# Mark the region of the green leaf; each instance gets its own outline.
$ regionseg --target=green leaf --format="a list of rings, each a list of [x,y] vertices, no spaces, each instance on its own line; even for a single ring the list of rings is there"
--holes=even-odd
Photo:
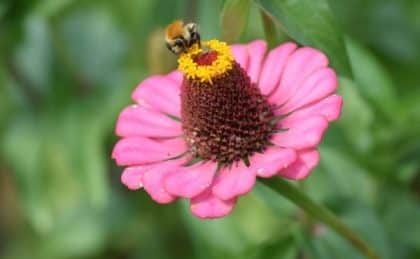
[[[74,104],[68,112],[62,115],[64,117],[61,123],[62,127],[59,130],[57,138],[64,138],[65,145],[69,151],[67,155],[72,165],[71,170],[77,172],[77,179],[86,196],[85,198],[94,206],[100,208],[104,207],[107,203],[108,188],[105,176],[106,170],[105,166],[107,159],[104,155],[104,151],[102,145],[104,130],[103,120],[96,111],[96,107],[91,107],[97,102],[93,102],[88,104],[84,103]]]
[[[9,118],[10,118],[14,115],[13,110],[13,109],[16,104],[14,101],[13,91],[16,91],[16,88],[11,86],[11,85],[6,78],[5,73],[5,71],[0,71],[0,86],[1,84],[0,91],[0,125],[5,125]],[[4,127],[0,127],[0,137],[5,129]]]
[[[221,16],[221,21],[222,33],[223,39],[230,43],[238,40],[244,30],[246,26],[249,14],[251,4],[251,0],[227,0],[223,8]]]
[[[34,8],[34,13],[46,17],[50,17],[55,15],[64,9],[72,4],[76,0],[43,0],[45,1],[40,1],[38,5]]]
[[[125,35],[124,35],[111,14],[107,9],[97,8],[98,9],[78,11],[73,12],[54,27],[54,42],[59,56],[69,71],[75,75],[72,76],[92,84],[97,84],[112,85],[117,82],[110,82],[110,79],[114,79],[119,76],[121,69],[123,58],[126,57],[126,51],[127,43]]]
[[[266,186],[257,181],[254,190],[254,194],[271,209],[273,210],[277,217],[285,219],[292,216],[296,212],[296,208],[294,204],[288,200],[280,196],[275,192]]]
[[[420,207],[418,200],[414,197],[403,191],[395,191],[397,190],[390,191],[388,190],[383,197],[384,209],[383,217],[384,217],[385,226],[393,238],[406,245],[414,247],[420,247]],[[385,190],[390,188],[388,187],[383,189]]]
[[[43,233],[50,231],[52,227],[52,220],[53,216],[47,200],[43,195],[45,184],[43,183],[44,175],[41,169],[41,162],[43,158],[42,153],[42,141],[40,137],[34,137],[40,135],[40,129],[36,127],[33,119],[26,116],[17,121],[11,122],[2,139],[0,148],[3,157],[13,170],[13,178],[16,184],[24,214],[36,232]],[[26,153],[22,158],[22,151]]]
[[[326,0],[301,0],[297,1],[273,0],[258,0],[259,4],[269,13],[278,20],[279,23],[293,39],[304,45],[308,45],[318,48],[326,53],[330,60],[333,67],[337,69],[340,74],[351,77],[351,70],[347,56],[343,39],[334,19],[330,9]]]
[[[37,119],[32,119],[28,116],[22,116],[11,123],[5,132],[4,140],[0,148],[6,160],[14,172],[14,177],[27,218],[38,234],[47,234],[54,230],[58,222],[71,211],[82,204],[86,204],[95,209],[103,209],[108,203],[108,188],[106,174],[106,166],[105,152],[102,147],[104,135],[102,118],[82,101],[78,101],[66,111],[59,110],[52,113],[41,114]],[[26,153],[22,158],[22,151]]]
[[[340,215],[344,222],[366,241],[375,251],[381,259],[391,258],[391,251],[387,233],[379,218],[371,208],[354,203],[344,205],[347,207],[342,215]],[[350,259],[361,259],[365,258],[359,253],[347,242],[329,229],[322,225],[319,225],[321,230],[311,241],[311,247],[308,252],[310,253],[308,257],[316,259],[333,259],[337,258]]]
[[[106,228],[105,228],[99,213],[95,213],[90,207],[78,207],[68,213],[67,215],[60,217],[53,231],[43,240],[41,247],[44,258],[83,258],[96,253],[102,249],[105,241]]]
[[[338,22],[349,34],[357,36],[359,40],[374,48],[376,53],[380,53],[386,55],[393,63],[397,63],[401,67],[420,66],[420,33],[419,12],[420,8],[419,1],[407,0],[389,0],[385,1],[381,0],[354,0],[350,1],[346,0],[329,0],[330,5],[336,15],[340,18]]]
[[[203,39],[219,38],[221,33],[220,30],[221,28],[218,26],[216,26],[217,21],[217,17],[219,17],[223,4],[223,0],[216,0],[210,1],[204,0],[200,0],[198,6],[197,14],[197,18],[200,28],[201,34]]]
[[[296,243],[291,235],[286,236],[277,240],[270,240],[263,243],[259,244],[255,247],[250,247],[250,249],[246,250],[240,258],[259,259],[275,259],[279,258],[284,259],[291,259],[298,258],[298,246],[296,246]]]
[[[397,98],[395,90],[390,77],[383,67],[374,56],[371,52],[350,38],[346,38],[346,44],[351,64],[355,79],[357,83],[356,85],[362,95],[372,101],[376,107],[377,107],[390,118],[396,118],[394,112],[397,106]]]
[[[44,94],[48,91],[48,87],[51,81],[52,65],[53,57],[51,51],[51,37],[48,26],[47,20],[39,16],[28,16],[24,23],[24,41],[17,48],[15,56],[17,67],[24,77],[31,83],[31,87],[37,88],[36,91]]]
[[[274,48],[279,42],[285,42],[290,41],[290,37],[282,30],[277,26],[276,21],[267,11],[261,8],[259,8],[259,10],[264,30],[265,36],[270,48]]]
[[[333,213],[325,207],[317,203],[311,198],[292,184],[280,177],[276,179],[259,179],[259,181],[279,194],[292,202],[303,210],[306,214],[323,223],[333,230],[348,242],[349,245],[353,245],[353,248],[358,250],[368,258],[376,259],[379,258],[376,253],[369,244],[359,237],[360,236],[345,224]]]
[[[311,197],[317,198],[319,200],[330,201],[332,196],[366,202],[370,204],[373,203],[375,196],[375,187],[374,182],[368,171],[341,150],[339,148],[323,146],[319,149],[322,157],[319,171],[313,173],[311,177],[307,181],[305,186]]]
[[[343,107],[342,115],[338,123],[342,128],[354,147],[362,152],[365,152],[371,148],[373,144],[372,127],[374,119],[374,112],[367,102],[361,97],[353,81],[345,78],[340,78],[340,83],[339,92],[343,97],[345,103]]]
[[[2,2],[0,4],[0,18],[2,18],[5,14],[8,8],[7,3],[3,2]]]
[[[220,219],[202,221],[191,215],[190,208],[186,202],[181,202],[183,215],[185,222],[189,228],[194,240],[199,244],[195,244],[200,247],[198,254],[203,256],[199,258],[242,258],[242,254],[247,251],[255,250],[262,242],[269,240],[278,240],[286,238],[292,225],[289,217],[279,218],[279,215],[275,215],[265,202],[259,199],[252,194],[241,197],[241,198],[231,215]],[[273,202],[284,203],[290,203],[273,193],[268,199],[274,199]]]
[[[202,221],[193,217],[190,211],[189,204],[185,201],[181,202],[182,208],[182,215],[191,235],[192,235],[195,245],[198,249],[196,258],[221,258],[219,257],[229,255],[228,258],[230,258],[234,255],[240,253],[242,249],[248,245],[248,241],[246,244],[243,237],[239,231],[238,233],[237,223],[232,216],[209,221]]]
[[[260,12],[261,17],[263,24],[264,29],[265,37],[268,43],[271,48],[274,47],[277,41],[276,38],[276,28],[275,23],[273,19],[270,14],[265,11],[266,10],[261,9]]]

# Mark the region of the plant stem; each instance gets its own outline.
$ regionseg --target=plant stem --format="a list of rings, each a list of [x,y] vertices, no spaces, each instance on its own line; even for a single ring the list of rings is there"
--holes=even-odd
[[[305,211],[305,212],[321,221],[333,229],[339,234],[346,239],[356,248],[368,258],[375,259],[379,259],[378,255],[374,252],[372,248],[360,238],[336,216],[329,210],[325,207],[316,203],[297,188],[282,178],[278,177],[279,178],[263,179],[259,179],[260,182],[288,199]]]

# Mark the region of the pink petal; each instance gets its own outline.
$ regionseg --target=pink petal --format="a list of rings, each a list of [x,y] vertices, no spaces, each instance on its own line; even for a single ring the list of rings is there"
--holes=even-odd
[[[132,105],[132,106],[125,108],[121,113],[118,119],[116,127],[116,133],[118,136],[125,137],[143,136],[148,137],[170,137],[183,135],[182,134],[181,124],[170,118],[168,116],[150,109],[144,106]]]
[[[283,105],[278,111],[279,115],[280,114],[288,113],[313,102],[320,100],[333,93],[336,89],[338,83],[336,73],[330,68],[323,68],[315,72],[308,77],[306,79],[301,85],[294,95],[294,96],[289,99],[284,106]]]
[[[287,131],[275,134],[272,140],[273,143],[280,147],[287,147],[297,149],[301,149],[313,147],[319,144],[321,140],[324,133],[328,126],[328,121],[324,117],[320,116],[314,116],[304,120],[294,121],[292,125],[287,125],[281,124],[284,126],[291,126]]]
[[[150,166],[135,166],[133,167],[129,167],[124,170],[121,176],[121,182],[129,188],[127,189],[133,190],[137,190],[143,187],[143,177],[144,173],[148,171],[150,168]]]
[[[183,75],[180,71],[176,70],[175,70],[171,72],[166,75],[167,78],[171,80],[179,87],[181,86],[183,79]]]
[[[249,62],[249,66],[247,70],[248,74],[250,78],[252,83],[257,83],[259,78],[260,72],[265,54],[267,50],[267,44],[265,41],[261,40],[256,40],[248,44]]]
[[[173,195],[187,198],[191,198],[196,196],[202,192],[210,186],[212,182],[217,167],[216,163],[209,162],[207,163],[199,163],[199,164],[187,167],[180,167],[177,171],[173,172],[166,177],[165,182],[165,188],[167,192]]]
[[[226,168],[219,172],[216,178],[212,191],[214,195],[223,200],[229,200],[238,196],[243,195],[249,192],[255,184],[256,176],[255,170],[247,167],[241,163],[242,164],[234,165],[230,168]]]
[[[326,56],[321,52],[315,49],[309,47],[305,47],[297,50],[290,56],[288,60],[281,79],[279,86],[275,92],[270,96],[270,100],[278,105],[280,105],[287,101],[291,96],[293,96],[304,80],[307,77],[315,71],[322,68],[326,67],[328,64],[328,60]]]
[[[144,189],[148,192],[152,199],[159,203],[169,203],[175,200],[176,198],[167,192],[164,187],[164,181],[166,176],[173,171],[177,170],[178,166],[184,161],[182,160],[173,160],[161,163],[151,167],[145,174],[144,172],[143,179]]]
[[[179,138],[169,140],[161,141],[157,141],[146,138],[140,137],[132,137],[128,138],[124,138],[118,141],[113,150],[112,155],[118,165],[122,166],[141,165],[161,161],[172,158],[181,154],[185,152],[187,148],[183,139]]]
[[[234,45],[232,45],[231,48],[232,53],[237,63],[246,71],[247,71],[248,67],[249,56],[248,52],[247,47],[246,45],[238,44]]]
[[[175,116],[180,117],[180,86],[171,79],[172,77],[168,78],[167,76],[153,76],[148,78],[141,83],[137,87],[133,92],[132,97],[138,104],[143,105],[149,106],[158,111]]]
[[[270,52],[265,60],[260,77],[259,84],[261,91],[265,95],[270,94],[277,86],[284,70],[284,68],[287,63],[289,56],[296,50],[297,46],[295,43],[285,43],[274,49]]]
[[[315,166],[318,165],[320,157],[318,150],[314,149],[310,149],[312,150],[299,151],[297,160],[287,168],[279,172],[279,175],[286,178],[296,180],[301,180],[307,177]]]
[[[233,208],[236,203],[236,199],[226,200],[222,200],[213,195],[213,194],[208,188],[208,190],[193,198],[191,201],[190,209],[195,216],[202,218],[218,218],[223,217],[227,215],[231,212]]]
[[[287,167],[295,161],[297,157],[295,150],[291,149],[273,147],[268,149],[262,154],[254,154],[251,159],[251,164],[252,168],[256,173],[260,177],[268,178],[273,176],[277,174],[281,170]]]
[[[322,116],[330,122],[335,120],[339,117],[341,113],[343,100],[341,96],[337,95],[332,95],[325,98],[315,103],[300,109],[294,112],[290,115],[282,120],[280,124],[289,125],[294,123],[298,123],[297,121],[303,120],[309,117],[316,116]]]

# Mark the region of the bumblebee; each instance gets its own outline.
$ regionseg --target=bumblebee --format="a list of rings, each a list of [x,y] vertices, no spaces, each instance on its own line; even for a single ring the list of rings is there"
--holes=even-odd
[[[197,24],[193,23],[186,23],[185,25],[183,21],[177,20],[167,26],[165,30],[165,39],[167,48],[172,52],[177,55],[181,54],[183,52],[187,51],[192,45],[197,44],[201,47],[200,41],[200,37]]]

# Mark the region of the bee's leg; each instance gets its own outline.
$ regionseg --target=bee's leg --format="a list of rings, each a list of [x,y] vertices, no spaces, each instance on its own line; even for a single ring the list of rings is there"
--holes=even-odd
[[[197,31],[196,36],[196,40],[200,49],[201,49],[201,38],[199,33]]]
[[[187,48],[186,41],[182,38],[178,38],[180,39],[176,39],[175,44],[180,50],[180,52],[182,52],[186,50]]]
[[[173,49],[171,45],[168,43],[165,44],[168,49],[169,50],[175,54],[176,54]]]

